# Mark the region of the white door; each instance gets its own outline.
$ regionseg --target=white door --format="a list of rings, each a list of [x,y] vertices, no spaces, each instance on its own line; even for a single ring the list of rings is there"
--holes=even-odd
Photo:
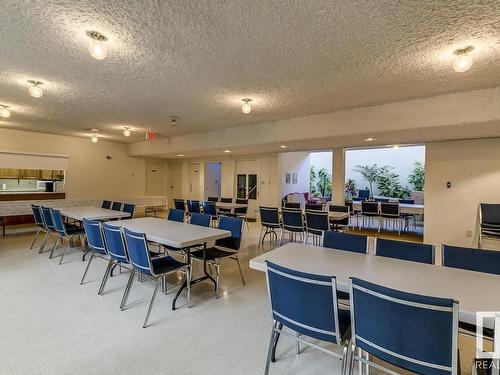
[[[208,197],[221,197],[221,162],[207,162],[205,165],[204,181],[205,191],[204,195],[204,199],[208,199]]]
[[[170,184],[169,191],[170,193],[168,198],[169,200],[169,207],[175,207],[174,203],[174,199],[180,199],[183,197],[182,192],[182,164],[178,163],[175,164],[171,164],[170,171],[170,176],[169,180]]]
[[[247,216],[250,218],[256,218],[256,211],[258,207],[258,198],[259,194],[258,187],[257,160],[238,160],[237,163],[236,188],[236,198],[243,199],[248,199],[248,207]]]
[[[188,198],[191,199],[199,200],[200,198],[200,163],[190,163],[189,166],[189,183]]]
[[[148,162],[146,165],[147,170],[146,175],[146,195],[151,196],[162,196],[162,163],[154,162]]]

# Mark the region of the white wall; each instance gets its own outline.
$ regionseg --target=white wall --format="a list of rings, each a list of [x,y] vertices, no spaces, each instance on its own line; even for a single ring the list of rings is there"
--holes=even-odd
[[[0,149],[7,150],[27,152],[69,155],[68,168],[65,178],[65,190],[68,198],[106,198],[115,199],[145,196],[146,163],[143,159],[128,157],[125,153],[126,146],[123,144],[101,141],[94,143],[87,139],[5,129],[0,129]],[[112,156],[109,161],[106,156]]]
[[[350,150],[346,150],[345,163],[345,179],[354,179],[357,189],[363,189],[369,186],[368,182],[359,173],[354,170],[357,165],[369,165],[376,164],[381,167],[388,165],[396,168],[392,171],[399,175],[399,179],[402,186],[408,186],[412,188],[407,180],[408,176],[415,161],[419,161],[425,164],[425,146],[414,146],[410,147],[401,147],[397,150],[390,148],[362,149]],[[378,194],[378,189],[374,185],[374,195]]]
[[[281,198],[290,193],[299,192],[297,193],[309,192],[310,178],[310,152],[286,152],[278,154],[280,186],[280,198]],[[297,184],[290,183],[286,184],[286,173],[298,173],[298,179]]]
[[[424,241],[429,243],[438,244],[442,243],[469,246],[476,246],[478,237],[478,203],[500,203],[500,138],[490,139],[456,141],[433,143],[427,144],[426,160],[425,211],[425,222]],[[451,188],[446,187],[447,181],[451,181]],[[472,231],[472,237],[467,236],[467,231]],[[500,249],[498,241],[495,248]]]

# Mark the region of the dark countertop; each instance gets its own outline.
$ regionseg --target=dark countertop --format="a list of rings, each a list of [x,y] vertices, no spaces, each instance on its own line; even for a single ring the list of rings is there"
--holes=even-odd
[[[65,199],[65,192],[55,192],[33,191],[13,191],[15,192],[0,191],[0,201],[8,201],[31,200],[40,200],[61,199]]]

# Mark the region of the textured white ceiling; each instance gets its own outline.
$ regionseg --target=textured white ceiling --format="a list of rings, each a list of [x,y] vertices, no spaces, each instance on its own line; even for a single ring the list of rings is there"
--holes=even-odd
[[[150,1],[47,0],[43,1],[2,0],[0,16],[0,103],[12,106],[12,118],[0,121],[0,126],[71,135],[87,135],[85,128],[99,128],[102,136],[121,141],[143,140],[143,134],[126,139],[121,135],[121,128],[128,125],[135,129],[154,130],[165,136],[202,132],[212,129],[264,122],[458,91],[500,86],[500,1],[415,0],[273,1],[206,0]],[[85,30],[97,30],[108,37],[108,58],[102,61],[93,60],[87,51],[88,41]],[[475,47],[473,67],[465,74],[452,71],[453,50],[470,44]],[[38,100],[27,95],[27,78],[44,81],[44,96]],[[242,114],[240,98],[253,97],[254,109],[250,115]],[[170,114],[179,116],[178,125],[174,130],[167,125]]]

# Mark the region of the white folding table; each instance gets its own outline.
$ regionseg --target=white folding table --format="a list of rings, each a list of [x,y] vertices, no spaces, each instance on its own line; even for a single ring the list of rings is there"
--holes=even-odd
[[[229,210],[232,212],[233,212],[235,208],[243,208],[247,207],[247,204],[240,203],[224,202],[216,202],[216,206],[218,209],[222,209]]]
[[[190,248],[197,245],[202,245],[205,251],[207,243],[212,241],[232,236],[230,231],[171,221],[164,219],[149,217],[144,218],[130,219],[111,222],[109,224],[128,229],[135,232],[144,233],[148,241],[154,242],[159,244],[184,250],[187,255],[188,262],[190,262]],[[215,284],[215,281],[207,271],[206,262],[204,259],[204,276],[191,281],[191,284],[195,284],[201,281],[209,279]],[[187,285],[187,280],[181,286],[177,292],[172,303],[172,309],[175,310],[175,304],[178,297],[182,291]]]
[[[472,324],[476,324],[476,311],[500,311],[500,295],[497,290],[500,283],[500,276],[496,275],[395,259],[366,254],[362,254],[300,244],[290,243],[261,255],[250,260],[250,267],[261,272],[266,270],[266,260],[294,270],[308,273],[335,276],[337,280],[337,286],[340,291],[348,292],[348,283],[349,277],[355,277],[391,288],[413,293],[437,297],[452,298],[459,302],[460,316],[461,321]],[[485,319],[484,324],[487,328],[494,328],[493,320]]]
[[[111,210],[98,207],[88,206],[83,206],[81,207],[61,207],[59,208],[61,215],[78,221],[83,221],[83,219],[92,220],[105,220],[130,217],[130,214],[126,212]]]

